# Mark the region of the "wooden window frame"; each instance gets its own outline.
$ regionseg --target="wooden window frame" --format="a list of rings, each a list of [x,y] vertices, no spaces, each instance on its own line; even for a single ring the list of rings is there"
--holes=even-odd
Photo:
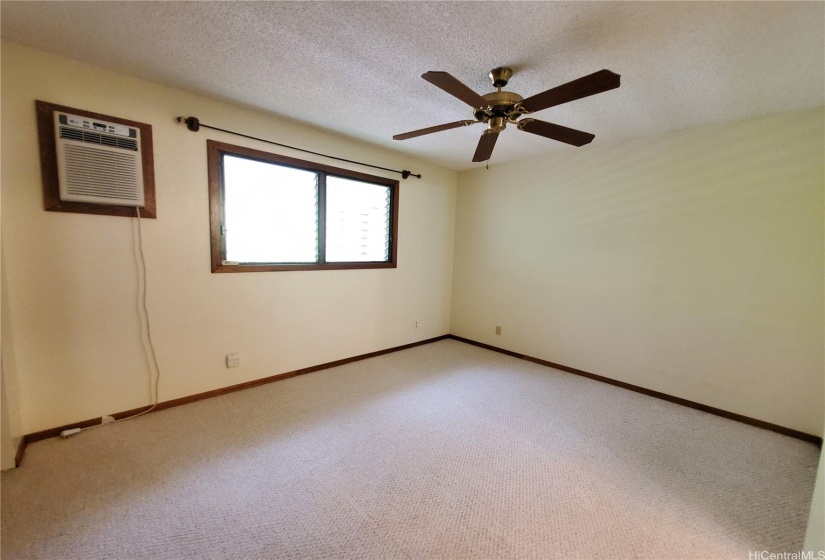
[[[327,270],[364,269],[397,268],[398,248],[397,244],[399,195],[399,181],[294,158],[241,146],[207,139],[208,183],[209,189],[211,253],[211,266],[214,273]],[[319,219],[318,224],[319,246],[319,263],[284,264],[280,263],[240,264],[225,264],[225,240],[222,230],[224,215],[222,160],[224,155],[232,155],[318,173],[319,179]],[[323,262],[326,242],[325,229],[326,192],[325,184],[328,175],[391,187],[390,231],[389,258],[387,262],[339,262],[331,263]]]
[[[143,174],[144,206],[139,207],[141,218],[157,219],[153,154],[152,129],[151,125],[93,112],[36,100],[36,109],[38,129],[44,208],[47,211],[135,217],[136,213],[134,206],[115,205],[86,202],[64,201],[60,198],[54,118],[54,111],[70,113],[79,116],[116,123],[140,130],[142,170]]]

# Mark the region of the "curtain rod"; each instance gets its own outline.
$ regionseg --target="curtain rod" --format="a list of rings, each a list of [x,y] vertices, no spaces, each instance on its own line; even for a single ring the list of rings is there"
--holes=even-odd
[[[193,132],[197,132],[201,127],[223,132],[250,139],[263,142],[282,147],[327,158],[391,172],[400,174],[404,180],[411,176],[421,180],[422,174],[415,174],[408,170],[396,170],[352,160],[342,158],[308,150],[264,139],[201,123],[196,117],[177,117],[176,121],[180,123],[185,123],[188,129]]]

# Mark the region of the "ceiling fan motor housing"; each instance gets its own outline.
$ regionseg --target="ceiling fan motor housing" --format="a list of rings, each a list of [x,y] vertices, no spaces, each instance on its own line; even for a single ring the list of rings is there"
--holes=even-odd
[[[524,99],[519,95],[512,92],[497,91],[486,94],[482,96],[487,103],[485,107],[478,108],[474,111],[474,115],[477,120],[488,124],[491,131],[500,131],[504,129],[508,121],[513,122],[521,115],[521,111],[515,107]]]
[[[488,103],[489,110],[494,114],[501,113],[506,115],[513,112],[515,105],[523,100],[522,96],[512,92],[497,91],[489,93],[482,96]]]

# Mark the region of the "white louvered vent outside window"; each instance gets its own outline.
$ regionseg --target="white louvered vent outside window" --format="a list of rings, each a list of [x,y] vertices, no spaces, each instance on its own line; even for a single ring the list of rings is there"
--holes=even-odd
[[[326,258],[328,262],[356,262],[387,261],[389,254],[391,189],[386,186],[367,183],[331,176],[327,180],[326,203]]]

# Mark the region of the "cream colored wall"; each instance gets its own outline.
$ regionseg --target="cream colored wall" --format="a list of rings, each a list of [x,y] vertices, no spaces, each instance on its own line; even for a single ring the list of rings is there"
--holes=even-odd
[[[824,380],[823,365],[823,163],[825,129],[820,108],[618,143],[566,149],[550,156],[459,173],[451,333],[813,434],[822,434]],[[494,335],[495,325],[503,326],[502,336]]]
[[[9,411],[8,400],[5,387],[5,377],[0,369],[0,433],[2,434],[0,440],[0,470],[6,470],[15,467],[16,445],[11,426],[11,421]]]
[[[12,363],[13,351],[9,327],[6,316],[1,310],[7,306],[7,297],[5,267],[2,251],[2,243],[0,243],[0,470],[6,470],[16,467],[16,453],[21,434],[19,410],[19,393],[14,372],[7,372],[6,363]],[[0,112],[0,122],[3,116]],[[0,170],[2,167],[2,161],[0,161]]]
[[[0,382],[2,386],[0,401],[0,406],[3,410],[0,414],[0,427],[2,431],[2,447],[0,447],[0,462],[3,470],[14,467],[17,448],[23,434],[20,407],[20,391],[17,376],[13,338],[8,310],[8,299],[7,278],[4,254],[0,253],[0,346],[2,350],[0,354]]]
[[[813,494],[803,550],[819,553],[825,553],[825,454],[821,454]]]
[[[823,110],[817,109],[609,145],[564,150],[549,157],[459,174],[455,272],[451,285],[456,174],[409,158],[262,114],[174,90],[5,42],[2,46],[2,219],[7,305],[3,305],[4,370],[14,372],[13,401],[19,404],[20,434],[143,405],[150,394],[137,324],[133,219],[43,212],[33,100],[39,99],[150,123],[154,130],[159,219],[144,222],[153,331],[163,372],[162,401],[449,332],[819,435],[823,410]],[[398,269],[217,275],[209,273],[208,200],[206,190],[205,143],[207,137],[269,150],[269,146],[205,130],[195,135],[173,121],[173,116],[190,114],[212,123],[346,157],[424,173],[424,179],[402,181]],[[242,368],[225,370],[222,357],[233,350],[242,354]],[[494,325],[503,325],[503,336],[493,335]],[[7,355],[12,330],[14,353]]]
[[[272,117],[5,42],[2,46],[2,222],[9,305],[5,308],[13,333],[23,433],[30,432],[144,405],[150,400],[146,365],[141,348],[136,305],[135,222],[126,218],[47,212],[43,211],[34,102],[38,99],[152,124],[159,219],[142,221],[148,274],[148,299],[153,335],[162,372],[160,398],[167,400],[449,333],[456,173],[394,153]],[[204,122],[346,158],[423,173],[424,179],[402,181],[400,190],[399,261],[398,269],[230,274],[211,274],[205,140],[211,138],[328,163],[332,162],[211,131],[191,132],[173,121],[177,115],[195,115]],[[240,351],[242,367],[229,370],[224,367],[224,354]],[[345,165],[372,174],[367,168]]]

